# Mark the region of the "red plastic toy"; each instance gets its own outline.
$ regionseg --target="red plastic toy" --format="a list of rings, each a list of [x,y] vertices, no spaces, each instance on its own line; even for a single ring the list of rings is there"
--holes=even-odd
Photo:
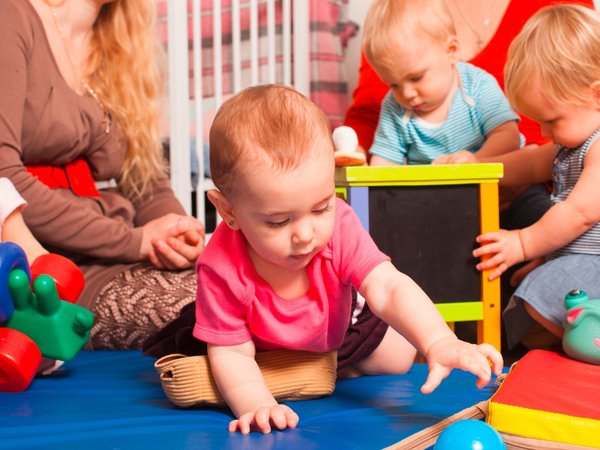
[[[18,392],[27,389],[38,371],[43,356],[64,361],[71,359],[83,346],[88,339],[93,320],[92,313],[75,303],[84,286],[84,277],[78,267],[69,260],[59,255],[51,254],[44,255],[36,259],[30,268],[23,250],[17,244],[6,242],[0,244],[0,391],[9,392]]]
[[[5,392],[19,392],[27,389],[34,377],[41,362],[42,356],[40,351],[34,341],[19,331],[8,328],[0,328],[0,391]]]
[[[46,254],[40,256],[32,263],[30,268],[32,281],[42,274],[49,275],[54,280],[60,299],[73,303],[75,303],[84,288],[84,278],[82,273],[76,265],[68,259],[60,255],[54,254]]]

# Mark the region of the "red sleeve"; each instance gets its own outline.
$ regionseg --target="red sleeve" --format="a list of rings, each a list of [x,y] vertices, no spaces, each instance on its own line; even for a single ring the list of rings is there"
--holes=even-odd
[[[358,136],[359,143],[366,151],[371,147],[373,140],[373,136],[378,122],[381,102],[388,91],[388,86],[384,84],[368,62],[363,54],[361,57],[361,62],[357,86],[353,94],[353,99],[351,104],[346,113],[344,120],[344,125],[349,126],[355,130]]]
[[[525,1],[511,0],[503,18],[493,38],[483,50],[469,62],[491,73],[498,81],[502,89],[504,89],[504,80],[503,71],[509,45],[522,28],[526,21],[542,7],[558,3],[569,3],[580,4],[594,8],[593,0],[529,0]],[[363,54],[361,58],[361,62],[357,86],[353,94],[353,99],[344,119],[344,124],[353,128],[357,132],[360,145],[367,150],[371,147],[377,123],[382,99],[388,91],[388,87],[380,79],[371,67]],[[546,141],[541,135],[539,125],[527,118],[521,117],[519,128],[525,137],[527,143],[542,143]]]

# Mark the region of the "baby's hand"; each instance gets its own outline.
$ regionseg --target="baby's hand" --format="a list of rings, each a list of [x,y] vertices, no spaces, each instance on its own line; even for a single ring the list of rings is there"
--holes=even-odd
[[[431,162],[433,165],[450,164],[476,163],[480,162],[474,154],[469,151],[465,150],[460,150],[450,154],[441,155]]]
[[[299,421],[299,416],[288,406],[282,404],[278,404],[273,406],[259,408],[254,411],[250,411],[241,415],[238,419],[231,421],[229,425],[229,432],[234,432],[238,431],[243,434],[247,434],[251,431],[255,430],[267,434],[271,432],[272,426],[280,430],[288,428],[295,428]]]
[[[429,373],[425,382],[421,388],[421,392],[425,394],[431,393],[450,373],[454,367],[468,371],[477,376],[476,386],[481,389],[488,384],[491,378],[491,369],[497,376],[502,372],[503,360],[501,354],[492,346],[488,344],[470,344],[453,337],[448,337],[434,343],[427,352],[426,356],[428,361]]]
[[[509,231],[502,229],[497,232],[484,233],[476,238],[477,242],[483,245],[473,251],[473,257],[481,257],[487,255],[493,255],[489,258],[476,265],[477,270],[484,271],[482,270],[494,269],[489,276],[490,281],[498,277],[510,267],[515,264],[525,260],[525,256],[518,229]]]

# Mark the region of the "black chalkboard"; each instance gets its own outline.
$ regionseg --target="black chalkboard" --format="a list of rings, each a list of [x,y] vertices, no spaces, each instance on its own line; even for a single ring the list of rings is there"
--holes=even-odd
[[[369,187],[369,232],[381,250],[390,256],[394,265],[420,285],[435,303],[449,303],[481,300],[481,275],[475,268],[476,261],[471,252],[476,246],[475,237],[480,234],[480,197],[478,184],[446,185]]]

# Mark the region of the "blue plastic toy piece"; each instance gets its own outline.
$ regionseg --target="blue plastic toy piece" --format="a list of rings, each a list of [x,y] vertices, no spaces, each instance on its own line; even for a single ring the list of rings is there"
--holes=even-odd
[[[466,419],[454,423],[448,426],[439,436],[434,446],[434,450],[506,450],[506,446],[499,433],[492,427],[483,421],[472,419]]]
[[[600,365],[600,299],[589,299],[587,294],[581,290],[574,290],[569,292],[565,298],[565,307],[567,310],[565,320],[565,330],[562,343],[563,349],[568,356],[574,359],[593,364]]]
[[[14,305],[8,285],[9,275],[13,269],[19,269],[23,271],[27,274],[29,280],[31,277],[28,262],[25,254],[21,247],[11,242],[4,242],[0,244],[0,324],[7,321],[13,313]]]
[[[94,318],[90,311],[78,305],[59,299],[54,279],[47,275],[40,275],[33,281],[33,294],[31,290],[27,274],[19,269],[14,269],[9,276],[9,287],[15,306],[14,312],[5,325],[10,328],[20,331],[33,340],[39,347],[43,356],[64,361],[72,359],[76,354],[87,342]]]

